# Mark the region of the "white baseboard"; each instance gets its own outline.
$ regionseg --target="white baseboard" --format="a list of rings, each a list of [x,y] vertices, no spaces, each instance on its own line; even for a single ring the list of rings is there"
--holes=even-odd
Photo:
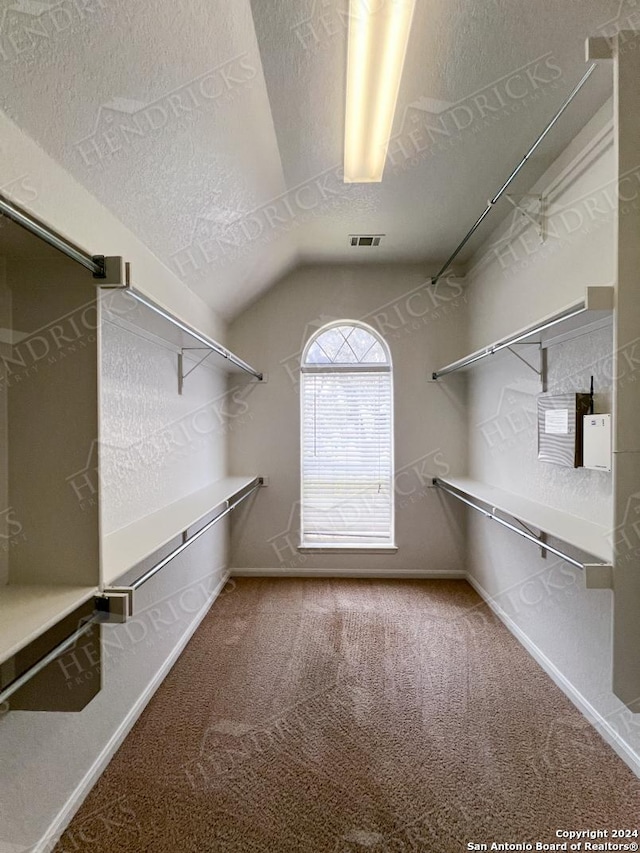
[[[545,671],[555,683],[596,729],[603,738],[636,775],[640,777],[640,755],[623,740],[606,718],[602,716],[584,696],[497,603],[473,576],[467,573],[467,580],[495,614]]]
[[[73,792],[40,841],[30,849],[30,853],[49,853],[53,848],[90,791],[131,730],[152,697],[186,646],[229,578],[229,572],[227,569],[207,600],[188,627],[168,657],[122,722],[115,733],[107,743],[90,769]]]
[[[420,570],[380,570],[336,569],[276,568],[234,568],[229,569],[232,577],[307,578],[350,578],[373,579],[466,579],[466,572],[461,570],[442,571]]]

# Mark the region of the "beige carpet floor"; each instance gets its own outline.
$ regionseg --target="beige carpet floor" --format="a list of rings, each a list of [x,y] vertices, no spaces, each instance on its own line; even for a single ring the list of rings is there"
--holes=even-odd
[[[218,850],[224,853],[387,853],[415,851],[458,853],[472,843],[557,841],[555,829],[607,829],[639,826],[640,782],[604,742],[464,581],[254,580],[236,580],[218,600],[56,847],[56,851],[199,853]]]

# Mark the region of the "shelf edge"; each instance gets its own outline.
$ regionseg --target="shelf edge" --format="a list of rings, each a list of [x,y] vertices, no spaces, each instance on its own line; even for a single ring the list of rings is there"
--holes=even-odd
[[[585,290],[585,296],[571,303],[560,310],[547,315],[534,323],[529,324],[521,329],[446,365],[431,374],[434,381],[441,376],[460,370],[464,370],[476,362],[505,348],[512,343],[523,342],[526,338],[534,336],[538,332],[544,331],[545,327],[559,325],[562,321],[576,316],[582,312],[586,313],[612,311],[614,306],[614,288],[612,284],[607,286],[588,286]]]

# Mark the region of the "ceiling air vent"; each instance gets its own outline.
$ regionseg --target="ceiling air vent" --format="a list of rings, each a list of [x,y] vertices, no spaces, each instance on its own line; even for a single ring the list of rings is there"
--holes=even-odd
[[[350,242],[350,246],[376,247],[380,245],[381,239],[386,235],[382,234],[378,234],[376,235],[349,235]]]

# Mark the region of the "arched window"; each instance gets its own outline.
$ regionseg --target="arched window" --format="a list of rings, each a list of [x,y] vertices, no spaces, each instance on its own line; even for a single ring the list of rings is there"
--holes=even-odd
[[[368,325],[351,321],[339,321],[323,327],[309,340],[303,354],[301,384],[301,546],[312,548],[394,548],[393,479],[393,415],[392,368],[389,350],[383,339]]]

